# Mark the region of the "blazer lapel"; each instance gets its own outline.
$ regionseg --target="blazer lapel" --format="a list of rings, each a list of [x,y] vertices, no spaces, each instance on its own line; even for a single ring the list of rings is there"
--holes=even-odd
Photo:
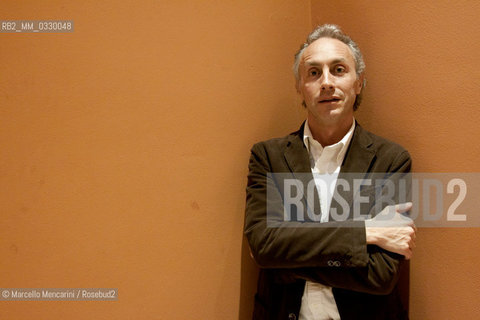
[[[350,190],[342,193],[341,197],[343,197],[352,208],[355,191],[353,188],[351,173],[357,173],[354,178],[363,178],[367,176],[376,153],[372,147],[373,141],[361,126],[357,123],[355,129],[350,145],[345,155],[338,178],[339,179],[344,179],[350,183]],[[308,184],[313,178],[311,171],[310,157],[303,141],[303,136],[305,121],[299,130],[289,136],[284,152],[284,156],[288,167],[294,177],[303,182],[305,192]],[[304,196],[304,202],[307,208],[313,212],[320,213],[320,206],[318,200],[318,192],[315,186],[314,193],[314,199],[309,201]],[[343,211],[338,202],[332,199],[331,208],[336,208],[338,213]],[[348,218],[352,218],[351,210]]]
[[[364,129],[357,123],[356,124],[355,131],[341,167],[341,173],[366,173],[368,172],[373,159],[375,155],[375,151],[371,147],[373,143],[370,137],[366,133]]]
[[[285,159],[289,168],[292,173],[311,173],[310,158],[307,150],[304,144],[303,140],[303,136],[305,121],[298,131],[290,135],[288,139],[284,154]]]
[[[376,152],[371,147],[373,143],[371,139],[366,133],[364,129],[357,123],[355,129],[350,145],[345,155],[340,174],[352,172],[359,173],[367,173]],[[284,154],[285,159],[289,168],[292,173],[311,173],[310,158],[303,141],[303,136],[305,121],[298,131],[290,135],[288,139]]]
[[[306,221],[313,221],[310,217],[316,216],[319,220],[321,213],[318,190],[314,184],[314,194],[313,199],[307,199],[308,194],[307,190],[309,183],[313,181],[313,176],[311,169],[310,157],[306,147],[304,144],[303,137],[305,122],[304,122],[298,131],[289,136],[284,154],[287,165],[295,179],[301,181],[304,193],[303,202],[308,213],[304,217]]]
[[[372,146],[373,142],[372,140],[361,126],[357,122],[351,142],[346,154],[338,177],[337,184],[336,193],[347,202],[349,207],[347,219],[354,219],[353,213],[354,197],[358,190],[353,190],[353,179],[363,179],[367,176],[370,169],[376,153]],[[332,199],[330,214],[332,212],[332,208],[335,208],[336,212],[341,214],[346,214],[343,207],[334,199]],[[343,187],[339,192],[338,180],[341,179],[346,180],[350,187],[348,191],[343,191]],[[330,217],[330,221],[334,218]]]

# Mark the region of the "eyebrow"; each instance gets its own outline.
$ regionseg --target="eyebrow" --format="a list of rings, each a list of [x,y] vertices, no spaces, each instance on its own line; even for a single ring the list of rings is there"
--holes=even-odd
[[[337,58],[339,59],[335,59],[327,63],[328,64],[333,64],[342,63],[346,62],[346,59],[342,58]],[[318,66],[322,64],[315,60],[311,61],[304,61],[305,65],[314,66]]]

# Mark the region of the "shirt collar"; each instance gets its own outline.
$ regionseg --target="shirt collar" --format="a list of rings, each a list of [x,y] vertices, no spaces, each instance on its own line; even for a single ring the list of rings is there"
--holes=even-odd
[[[321,154],[324,148],[318,141],[314,139],[308,124],[308,118],[305,122],[304,131],[303,141],[308,151],[314,158],[314,159],[318,158]],[[356,123],[355,118],[353,118],[353,122],[351,127],[342,139],[338,142],[332,145],[325,147],[327,148],[338,149],[337,158],[338,163],[342,162],[349,145],[352,138]]]

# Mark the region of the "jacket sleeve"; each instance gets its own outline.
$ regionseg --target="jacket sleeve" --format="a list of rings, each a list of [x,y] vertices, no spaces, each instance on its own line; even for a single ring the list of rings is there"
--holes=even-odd
[[[369,258],[365,267],[357,267],[349,268],[339,267],[337,268],[333,267],[301,268],[286,270],[283,271],[291,274],[291,278],[303,279],[324,284],[328,286],[355,291],[378,295],[385,295],[391,293],[395,286],[398,280],[401,268],[408,263],[403,257],[397,254],[386,251],[376,246],[369,246],[368,253]]]
[[[273,169],[265,145],[261,143],[254,146],[251,153],[247,189],[247,200],[245,220],[245,234],[249,243],[253,257],[260,267],[282,269],[287,278],[297,278],[314,281],[330,286],[374,294],[389,294],[394,287],[398,279],[399,270],[404,260],[403,256],[386,251],[377,246],[366,245],[365,226],[363,221],[334,221],[320,224],[316,222],[283,222],[284,213],[283,198],[275,180],[268,174]],[[410,171],[411,163],[410,157],[406,151],[399,154],[386,169],[394,178]],[[267,218],[276,222],[273,227],[267,223]]]

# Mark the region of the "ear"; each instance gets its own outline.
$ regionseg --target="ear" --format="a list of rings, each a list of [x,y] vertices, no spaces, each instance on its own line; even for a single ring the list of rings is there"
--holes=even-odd
[[[355,86],[355,90],[357,95],[361,93],[363,86],[365,77],[363,72],[357,79],[356,82]]]
[[[301,94],[300,88],[301,84],[300,85],[301,79],[295,79],[295,88],[297,93],[300,94]]]

